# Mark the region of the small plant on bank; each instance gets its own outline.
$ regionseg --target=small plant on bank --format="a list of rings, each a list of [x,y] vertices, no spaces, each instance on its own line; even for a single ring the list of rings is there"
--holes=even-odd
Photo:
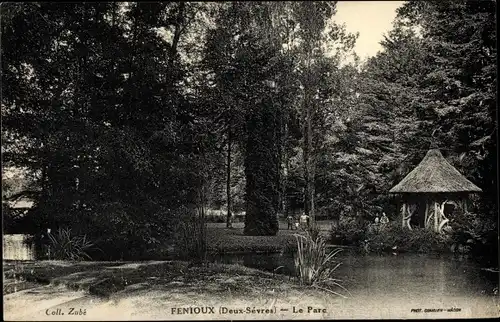
[[[309,285],[332,293],[344,297],[346,297],[328,288],[328,283],[348,291],[344,287],[339,284],[339,280],[333,278],[333,274],[341,263],[335,263],[334,259],[341,249],[336,249],[328,253],[326,249],[326,239],[318,233],[316,227],[312,227],[307,229],[305,235],[297,234],[295,235],[297,242],[297,253],[295,259],[295,270],[300,284],[305,285]]]
[[[70,228],[61,228],[54,234],[48,233],[49,241],[47,252],[49,259],[66,260],[80,260],[91,259],[87,252],[89,250],[94,247],[94,243],[87,239],[87,235],[79,236],[74,236]]]

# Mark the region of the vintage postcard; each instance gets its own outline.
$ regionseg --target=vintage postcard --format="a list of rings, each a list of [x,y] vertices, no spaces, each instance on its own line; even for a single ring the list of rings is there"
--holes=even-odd
[[[2,136],[3,312],[6,321],[166,320],[405,319],[496,318],[500,317],[498,243],[497,67],[496,0],[458,1],[351,1],[83,2],[61,3],[52,2],[0,3]]]

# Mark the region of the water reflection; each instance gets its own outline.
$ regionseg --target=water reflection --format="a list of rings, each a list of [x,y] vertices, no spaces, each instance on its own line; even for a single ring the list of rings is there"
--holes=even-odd
[[[352,291],[359,294],[367,295],[374,290],[380,290],[396,296],[439,296],[445,294],[449,296],[476,295],[491,294],[494,288],[498,286],[498,275],[494,273],[488,273],[481,270],[479,266],[470,261],[456,259],[450,256],[420,255],[409,254],[394,256],[357,256],[349,255],[343,257],[343,264],[337,273],[340,279],[344,279]]]
[[[405,254],[393,255],[365,255],[344,249],[336,259],[342,263],[336,272],[336,278],[342,280],[341,284],[347,288],[353,295],[363,297],[389,294],[393,297],[417,298],[422,297],[442,297],[444,293],[448,297],[461,296],[475,296],[492,295],[496,286],[498,290],[498,273],[481,270],[478,264],[471,261],[450,256]],[[284,254],[252,254],[220,255],[213,258],[214,262],[238,264],[254,268],[290,275],[294,275],[294,258],[292,253]]]
[[[286,275],[294,275],[294,253],[245,253],[243,254],[225,254],[217,255],[212,258],[212,261],[225,264],[237,264],[252,268],[254,268]]]

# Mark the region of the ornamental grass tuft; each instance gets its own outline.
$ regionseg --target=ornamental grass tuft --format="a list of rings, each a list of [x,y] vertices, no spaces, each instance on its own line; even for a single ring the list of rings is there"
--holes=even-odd
[[[331,287],[336,286],[348,292],[343,286],[339,284],[340,280],[333,278],[334,273],[341,264],[340,262],[335,262],[335,257],[343,250],[339,248],[335,249],[327,253],[326,242],[324,237],[316,233],[317,229],[314,225],[307,230],[305,235],[299,234],[295,234],[297,245],[297,253],[295,259],[295,270],[298,280],[301,285],[308,285],[344,297],[345,296],[332,290]]]

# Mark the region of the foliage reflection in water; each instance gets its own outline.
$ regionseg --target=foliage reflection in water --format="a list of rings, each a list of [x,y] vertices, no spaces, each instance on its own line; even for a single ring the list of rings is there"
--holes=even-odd
[[[483,269],[476,263],[470,260],[446,255],[422,255],[410,254],[388,255],[364,255],[353,250],[346,249],[337,256],[332,265],[341,264],[335,272],[335,278],[340,280],[342,285],[348,289],[353,296],[371,296],[378,294],[386,297],[388,293],[393,297],[401,296],[415,298],[424,297],[439,298],[445,294],[449,297],[457,296],[462,297],[490,296],[498,292],[498,272]],[[294,253],[247,253],[243,254],[221,254],[212,257],[212,261],[219,263],[238,264],[250,267],[287,275],[295,275]]]

